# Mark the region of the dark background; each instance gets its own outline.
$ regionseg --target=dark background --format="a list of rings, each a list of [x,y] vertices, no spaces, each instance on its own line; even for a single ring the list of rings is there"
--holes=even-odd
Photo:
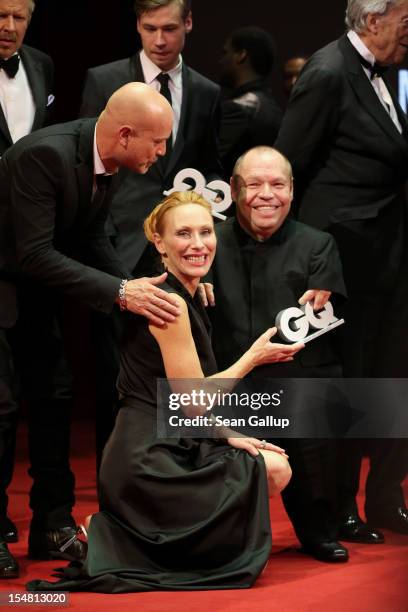
[[[58,119],[65,120],[75,118],[78,111],[83,80],[87,68],[126,57],[135,52],[140,46],[132,0],[37,0],[36,7],[25,41],[51,55],[56,65],[56,81],[55,90]],[[320,47],[341,35],[344,30],[344,20],[345,0],[325,0],[276,2],[263,0],[193,0],[193,31],[187,38],[184,58],[188,64],[213,80],[218,79],[218,61],[221,56],[224,39],[235,28],[252,25],[263,27],[272,33],[276,41],[278,53],[277,63],[273,76],[274,90],[280,101],[284,102],[281,83],[281,74],[283,61],[294,54],[311,54]]]

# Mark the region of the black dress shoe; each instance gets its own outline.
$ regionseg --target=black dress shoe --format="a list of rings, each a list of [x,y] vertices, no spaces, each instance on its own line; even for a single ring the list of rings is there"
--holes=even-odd
[[[364,523],[357,514],[351,514],[347,518],[340,526],[338,536],[339,540],[350,542],[356,542],[368,544],[379,544],[384,542],[384,535],[379,531],[378,531]]]
[[[399,507],[389,511],[385,515],[375,516],[371,516],[369,521],[370,525],[374,525],[383,528],[388,529],[397,533],[405,535],[408,535],[408,512],[407,508],[403,507]]]
[[[6,543],[14,543],[18,541],[18,531],[16,525],[6,516],[0,516],[0,535]]]
[[[87,544],[77,538],[77,528],[69,526],[51,530],[43,531],[31,530],[29,536],[28,556],[32,559],[46,560],[53,559],[63,559],[71,561],[81,561],[85,559],[87,551]]]
[[[0,542],[0,579],[18,578],[19,574],[19,567],[17,562],[9,551],[6,542]]]
[[[301,549],[304,553],[312,556],[318,560],[325,562],[344,562],[348,561],[349,557],[347,549],[338,542],[336,541],[329,541],[325,542],[318,542],[305,545]]]

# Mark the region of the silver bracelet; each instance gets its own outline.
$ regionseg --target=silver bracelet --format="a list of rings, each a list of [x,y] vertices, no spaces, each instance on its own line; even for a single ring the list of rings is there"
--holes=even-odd
[[[126,285],[128,281],[128,279],[122,279],[120,284],[118,293],[119,301],[119,306],[121,311],[126,311],[127,309],[127,304],[125,290]]]

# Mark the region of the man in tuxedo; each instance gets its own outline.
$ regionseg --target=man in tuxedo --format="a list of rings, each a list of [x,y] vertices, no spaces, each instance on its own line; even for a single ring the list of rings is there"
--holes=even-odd
[[[5,153],[0,161],[0,276],[5,297],[0,306],[1,328],[13,326],[20,312],[30,319],[32,332],[25,340],[24,363],[28,376],[23,390],[30,398],[29,445],[33,485],[30,495],[30,505],[33,511],[29,540],[29,557],[43,560],[59,554],[60,546],[75,534],[75,523],[71,513],[74,502],[74,478],[69,466],[69,406],[61,392],[61,362],[63,354],[56,314],[59,308],[59,292],[65,293],[102,312],[109,313],[116,302],[120,308],[145,315],[158,324],[174,319],[177,311],[172,302],[156,285],[165,278],[129,280],[106,235],[104,227],[111,196],[110,180],[120,167],[128,167],[134,172],[145,173],[158,157],[164,155],[172,126],[172,109],[163,96],[141,83],[131,83],[116,91],[98,119],[83,119],[42,129],[21,139]],[[6,372],[2,377],[0,449],[3,453],[8,418],[12,413],[7,402],[12,396],[11,384],[12,372]],[[16,577],[18,566],[4,547],[0,559],[0,578]],[[75,540],[68,552],[73,558],[83,555],[82,544]],[[9,356],[6,345],[1,344],[3,364]]]
[[[271,35],[265,29],[254,27],[246,27],[233,31],[224,43],[224,54],[220,61],[220,84],[232,90],[229,98],[223,101],[221,106],[220,143],[220,154],[226,180],[230,178],[235,163],[239,156],[252,147],[259,145],[273,145],[279,130],[283,114],[273,95],[268,79],[273,69],[275,58],[275,44]]]
[[[345,293],[340,261],[335,242],[329,234],[314,229],[288,218],[293,194],[292,170],[289,163],[277,150],[260,145],[243,154],[236,163],[231,181],[231,191],[238,210],[236,216],[216,226],[217,240],[217,253],[212,269],[216,307],[209,310],[213,328],[212,341],[219,369],[223,369],[245,352],[262,330],[273,325],[279,312],[284,309],[311,301],[317,310],[324,306],[328,299],[341,300]],[[337,526],[335,510],[335,444],[326,440],[288,438],[280,442],[289,454],[292,470],[292,479],[282,494],[286,509],[305,552],[324,562],[343,562],[348,560],[348,552],[337,540]],[[339,376],[341,371],[331,346],[330,333],[308,343],[289,363],[276,363],[256,368],[251,376],[258,392],[265,379],[288,378],[314,378]]]
[[[114,90],[126,83],[136,81],[144,82],[153,89],[161,91],[171,102],[174,114],[173,130],[166,156],[142,177],[128,170],[121,171],[118,177],[119,186],[113,199],[107,226],[107,231],[122,263],[134,277],[151,272],[157,264],[153,248],[149,247],[143,231],[143,221],[157,203],[162,199],[164,191],[172,187],[175,176],[184,168],[196,168],[210,181],[222,175],[218,159],[217,142],[220,91],[218,86],[186,65],[181,56],[186,36],[192,29],[191,0],[136,0],[135,9],[137,20],[137,30],[141,38],[142,50],[134,56],[90,69],[86,77],[80,115],[90,117],[98,114]],[[97,462],[99,466],[102,450],[113,426],[119,356],[120,323],[114,316],[110,318],[96,316],[92,319],[98,386],[97,409],[96,414]]]
[[[408,168],[407,121],[384,74],[386,68],[403,61],[408,45],[408,0],[349,0],[346,15],[348,33],[315,53],[304,68],[293,90],[276,145],[292,162],[298,191],[299,220],[331,233],[336,239],[342,261],[349,300],[344,315],[347,322],[341,334],[341,348],[345,377],[407,377],[408,356],[405,336],[408,320],[406,305],[408,294],[406,269],[407,257],[407,239],[405,186]],[[408,441],[384,439],[364,442],[358,440],[347,443],[341,465],[339,509],[340,527],[339,538],[347,541],[378,542],[383,538],[374,528],[388,528],[408,535],[408,515],[401,486],[408,469]],[[365,512],[370,526],[365,525],[359,516],[355,499],[358,489],[361,458],[365,452],[370,458],[370,470],[366,487]]]
[[[22,44],[34,7],[34,0],[0,0],[0,156],[15,142],[21,137],[36,129],[43,127],[49,120],[49,114],[54,98],[52,93],[53,75],[53,63],[50,57],[41,51]]]
[[[0,156],[21,137],[44,126],[50,119],[50,111],[54,99],[52,89],[54,68],[51,58],[43,52],[22,44],[35,7],[34,0],[0,0]],[[7,515],[8,498],[6,491],[13,475],[15,448],[16,404],[13,396],[9,394],[11,388],[1,386],[2,403],[0,416],[1,420],[0,427],[4,432],[2,439],[4,446],[0,451],[0,560],[2,553],[2,548],[6,542],[16,542],[18,538],[17,528]],[[8,322],[0,327],[0,343],[5,360],[0,360],[0,385],[9,368],[9,342],[13,340],[13,351],[19,351],[16,335],[11,339],[7,332]],[[20,317],[18,335],[23,338],[26,334],[24,317]],[[2,299],[7,300],[8,290],[0,278],[0,288]]]

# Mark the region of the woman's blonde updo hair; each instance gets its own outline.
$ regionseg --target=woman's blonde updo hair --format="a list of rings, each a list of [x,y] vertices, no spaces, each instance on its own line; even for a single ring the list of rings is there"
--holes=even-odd
[[[202,206],[211,214],[212,208],[209,202],[200,195],[193,191],[189,190],[190,191],[177,191],[168,196],[160,203],[156,206],[144,222],[144,232],[146,237],[149,242],[154,243],[154,234],[162,235],[164,227],[164,218],[167,212],[172,209],[179,206],[189,204],[196,204]]]

